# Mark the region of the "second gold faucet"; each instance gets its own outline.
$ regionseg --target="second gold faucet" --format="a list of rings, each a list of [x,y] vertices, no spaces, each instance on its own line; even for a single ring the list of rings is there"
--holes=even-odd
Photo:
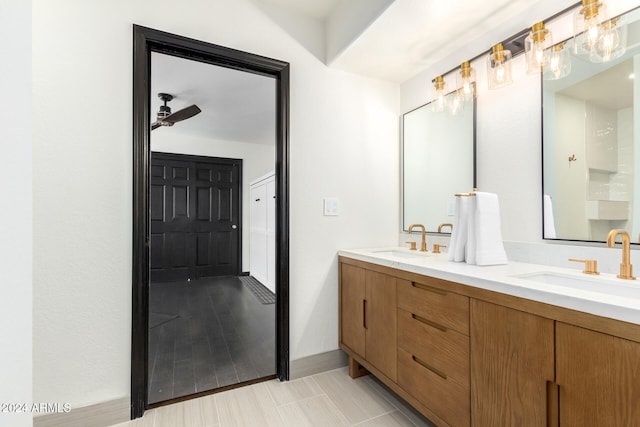
[[[628,232],[624,230],[618,229],[612,229],[609,233],[607,239],[607,246],[611,248],[615,247],[615,241],[617,234],[621,235],[622,241],[622,261],[620,265],[620,274],[617,275],[618,278],[632,280],[636,279],[632,273],[632,265],[630,261],[630,238]]]
[[[408,233],[412,233],[414,227],[420,227],[421,229],[421,246],[420,251],[425,252],[427,252],[426,238],[425,236],[426,230],[423,224],[412,224],[409,226]]]

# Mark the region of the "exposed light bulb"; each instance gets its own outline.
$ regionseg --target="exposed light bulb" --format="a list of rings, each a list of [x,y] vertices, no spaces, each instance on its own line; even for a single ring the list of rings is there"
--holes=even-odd
[[[471,66],[469,61],[464,61],[461,65],[459,70],[456,75],[457,87],[456,85],[457,92],[456,97],[461,98],[460,101],[461,102],[471,101],[475,95],[475,89],[476,75],[475,71]]]
[[[597,43],[599,38],[600,29],[600,25],[597,19],[596,19],[597,16],[589,19],[585,19],[587,37],[585,38],[587,46],[588,46],[588,50],[593,50]]]
[[[495,89],[512,83],[511,62],[511,52],[504,49],[502,44],[500,43],[492,47],[492,50],[487,59],[487,69],[489,89]]]
[[[440,112],[444,111],[446,102],[445,101],[445,92],[446,84],[444,80],[443,76],[437,76],[433,81],[434,87],[436,90],[436,98],[432,104],[432,110],[435,112]]]
[[[561,42],[551,47],[548,52],[545,66],[543,70],[543,78],[547,80],[557,80],[566,76],[571,72],[571,59],[568,50],[565,48],[566,42]]]
[[[496,67],[496,80],[501,83],[504,82],[505,78],[505,69],[503,64],[498,64]]]
[[[627,28],[624,17],[616,17],[602,23],[600,30],[600,36],[594,49],[589,56],[590,61],[597,63],[607,62],[622,56],[626,51]]]
[[[457,115],[462,109],[464,99],[462,94],[460,90],[455,93],[450,95],[449,112],[453,115]]]
[[[547,49],[552,45],[552,35],[543,22],[538,22],[531,27],[531,31],[524,42],[527,72],[529,74],[536,74],[542,71],[548,56]]]
[[[544,61],[544,49],[542,48],[537,48],[535,52],[535,58],[538,65],[539,66],[541,67],[543,65]]]

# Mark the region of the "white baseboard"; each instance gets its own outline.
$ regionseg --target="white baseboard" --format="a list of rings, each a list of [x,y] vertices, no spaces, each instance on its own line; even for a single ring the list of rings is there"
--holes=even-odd
[[[295,379],[324,372],[342,367],[347,366],[348,362],[347,355],[340,349],[335,350],[294,360],[290,361],[290,379]]]
[[[122,398],[91,405],[78,408],[72,408],[70,412],[64,413],[53,413],[37,416],[33,418],[33,427],[106,427],[125,422],[130,420],[131,409],[130,404],[130,396]]]

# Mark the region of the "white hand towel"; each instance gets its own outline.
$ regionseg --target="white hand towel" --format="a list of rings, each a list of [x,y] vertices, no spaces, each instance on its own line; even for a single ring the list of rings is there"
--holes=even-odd
[[[496,194],[490,193],[476,192],[476,201],[475,226],[476,261],[477,265],[489,265],[506,264],[508,261],[502,240],[500,224],[500,214],[498,198]]]
[[[457,197],[456,202],[456,210],[454,216],[454,223],[451,240],[453,244],[453,248],[450,248],[449,254],[449,260],[457,262],[461,262],[465,261],[465,252],[468,235],[468,197]]]
[[[455,252],[457,245],[457,240],[459,235],[458,228],[458,224],[460,224],[460,202],[461,197],[455,197],[454,213],[453,224],[453,228],[451,234],[448,251],[448,261],[455,261]]]
[[[476,264],[476,255],[477,245],[476,241],[477,229],[476,217],[477,205],[477,197],[472,196],[467,198],[468,199],[467,203],[468,205],[467,209],[468,221],[468,233],[467,242],[465,250],[465,261],[469,264]]]
[[[544,236],[542,237],[549,238],[556,238],[556,234],[554,216],[553,211],[552,198],[548,195],[544,195],[543,212]]]

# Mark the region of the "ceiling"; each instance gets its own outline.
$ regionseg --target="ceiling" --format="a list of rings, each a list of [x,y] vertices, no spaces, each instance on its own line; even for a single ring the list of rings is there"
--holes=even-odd
[[[276,102],[276,82],[273,78],[153,52],[151,59],[151,110],[155,114],[163,103],[156,95],[161,92],[173,95],[174,99],[168,103],[174,113],[195,103],[202,111],[200,114],[169,127],[160,127],[152,131],[152,143],[154,136],[165,134],[186,134],[219,140],[263,144],[275,144]],[[155,122],[155,116],[150,120]]]
[[[600,72],[591,77],[560,91],[560,93],[573,98],[581,99],[608,109],[617,110],[633,106],[633,67],[633,58],[628,60],[610,68],[604,72]]]
[[[491,45],[504,40],[522,30],[537,20],[542,20],[573,4],[575,0],[429,0],[249,0],[305,46],[316,46],[310,52],[324,60],[328,66],[387,81],[401,83],[432,67],[453,67],[488,50]],[[159,128],[152,133],[187,133],[218,139],[256,143],[273,143],[275,136],[275,81],[270,78],[155,53],[152,59],[152,110],[157,111],[161,101],[155,96],[160,91],[176,96],[170,105],[174,111],[196,103],[202,110],[201,114],[170,127]],[[311,20],[318,23],[319,32],[299,33],[299,24]],[[318,40],[308,44],[309,33]],[[268,14],[270,9],[288,12]],[[435,73],[444,73],[449,69],[438,69]]]

